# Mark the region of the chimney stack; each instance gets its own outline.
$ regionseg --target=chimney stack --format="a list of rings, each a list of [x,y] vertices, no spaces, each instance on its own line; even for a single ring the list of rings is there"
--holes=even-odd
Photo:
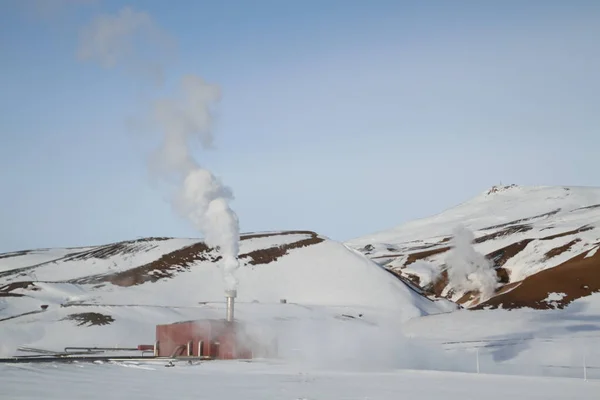
[[[226,320],[228,322],[233,322],[234,316],[234,299],[237,295],[237,291],[235,290],[226,290],[227,305]]]

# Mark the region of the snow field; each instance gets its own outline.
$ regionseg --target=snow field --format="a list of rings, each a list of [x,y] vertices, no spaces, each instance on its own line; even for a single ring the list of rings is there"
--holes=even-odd
[[[4,392],[16,399],[131,399],[236,399],[310,400],[327,399],[382,399],[416,398],[424,400],[435,400],[442,398],[449,400],[484,398],[491,400],[518,398],[553,400],[576,399],[596,399],[600,389],[600,383],[578,379],[561,379],[484,375],[423,371],[349,372],[310,370],[285,365],[256,362],[250,363],[232,363],[208,362],[198,365],[166,368],[162,365],[139,365],[131,364],[105,365],[36,365],[0,366],[0,381]]]

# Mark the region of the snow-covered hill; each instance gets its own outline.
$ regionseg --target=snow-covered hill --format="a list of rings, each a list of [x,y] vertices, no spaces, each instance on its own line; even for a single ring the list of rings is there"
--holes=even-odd
[[[240,258],[243,264],[236,274],[239,281],[235,318],[243,323],[251,335],[266,343],[277,339],[279,360],[254,360],[275,375],[292,363],[313,372],[315,367],[336,370],[373,370],[422,369],[488,373],[582,377],[582,358],[589,364],[585,374],[591,379],[599,379],[600,293],[582,297],[572,291],[548,296],[548,290],[561,291],[563,286],[579,282],[583,295],[597,290],[593,276],[584,283],[581,279],[594,270],[596,233],[600,200],[599,190],[580,188],[527,188],[511,187],[494,190],[438,216],[342,245],[310,231],[251,233],[242,236]],[[225,317],[224,285],[218,253],[197,239],[147,238],[85,248],[43,249],[0,254],[0,355],[16,355],[18,345],[61,351],[66,346],[130,347],[155,341],[155,325],[193,319]],[[476,249],[494,259],[496,271],[507,281],[494,297],[479,306],[529,301],[527,295],[534,296],[533,306],[560,304],[579,296],[562,310],[457,310],[456,305],[435,293],[456,299],[461,293],[449,294],[441,271],[454,227],[460,222],[476,232]],[[563,270],[565,275],[547,277],[548,287],[538,287],[534,279]],[[432,289],[423,283],[438,275],[442,276],[428,297],[420,294]],[[573,240],[571,245],[540,261],[544,254]],[[528,276],[522,282],[513,282],[518,273]],[[569,267],[550,268],[567,260]],[[96,377],[96,370],[87,369],[87,377]],[[537,297],[544,295],[548,302],[538,302]],[[1,366],[3,375],[11,367]],[[61,373],[71,367],[57,367]],[[508,302],[505,296],[518,295]]]
[[[224,285],[221,271],[218,267],[219,254],[197,239],[148,238],[100,246],[72,249],[47,249],[0,254],[0,322],[4,332],[15,331],[15,335],[1,335],[6,352],[16,344],[54,346],[78,345],[113,346],[129,337],[132,342],[153,342],[154,325],[192,318],[211,317],[224,317]],[[419,316],[451,310],[453,305],[446,300],[434,302],[411,289],[399,279],[358,252],[313,232],[301,231],[289,231],[242,235],[240,257],[243,264],[235,275],[239,279],[237,316],[241,319],[274,318],[285,312],[290,317],[340,317],[343,313],[369,316],[382,312],[390,312],[399,321]],[[77,336],[78,326],[93,326],[98,333],[94,335]],[[280,309],[280,299],[286,299],[285,310]],[[306,314],[306,307],[316,309],[315,314]],[[43,311],[41,305],[49,306]]]
[[[493,188],[473,199],[432,217],[411,222],[391,229],[352,240],[346,244],[363,253],[386,268],[413,283],[433,298],[442,295],[467,307],[500,306],[510,308],[525,306],[537,308],[561,307],[576,299],[600,290],[600,252],[596,252],[600,244],[600,188],[578,187],[523,187],[512,185]],[[459,225],[473,231],[475,237],[473,245],[476,252],[486,256],[495,270],[499,283],[491,299],[481,302],[476,291],[462,290],[452,287],[448,277],[447,262],[452,246],[453,231]]]

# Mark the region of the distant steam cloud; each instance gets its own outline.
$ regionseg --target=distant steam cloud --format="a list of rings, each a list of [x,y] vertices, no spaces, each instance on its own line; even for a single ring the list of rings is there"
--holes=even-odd
[[[452,247],[446,259],[446,263],[448,270],[449,286],[455,290],[474,291],[476,290],[480,292],[480,301],[484,301],[490,298],[498,286],[498,277],[490,260],[480,253],[475,250],[473,245],[474,237],[473,233],[463,226],[459,226],[454,230],[451,245]]]
[[[115,68],[119,66],[137,74],[142,74],[158,83],[162,83],[164,79],[164,66],[175,54],[175,43],[166,32],[159,27],[147,12],[134,10],[130,7],[124,7],[115,15],[104,14],[98,16],[87,26],[81,31],[78,58],[83,61],[93,61],[107,69]]]

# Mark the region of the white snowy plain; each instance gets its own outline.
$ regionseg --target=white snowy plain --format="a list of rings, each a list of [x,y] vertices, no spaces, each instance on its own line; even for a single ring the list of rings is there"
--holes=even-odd
[[[224,362],[214,361],[190,366],[177,364],[171,368],[149,363],[139,364],[134,363],[69,365],[24,365],[0,366],[0,392],[8,399],[126,399],[130,400],[147,399],[259,399],[306,400],[329,399],[384,399],[459,400],[484,398],[488,400],[523,399],[597,399],[600,392],[600,382],[563,378],[557,379],[443,372],[402,370],[367,372],[307,369],[270,362]]]

